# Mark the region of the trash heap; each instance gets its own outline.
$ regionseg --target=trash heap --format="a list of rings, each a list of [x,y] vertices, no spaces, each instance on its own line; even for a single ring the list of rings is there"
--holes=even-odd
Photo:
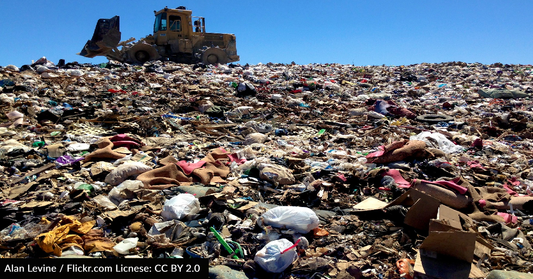
[[[0,67],[0,183],[0,258],[86,257],[91,258],[209,258],[211,276],[219,278],[409,278],[512,278],[533,271],[531,242],[533,234],[533,83],[532,66],[452,62],[403,66],[360,66],[333,64],[186,65],[159,61],[137,66],[112,62],[102,64],[52,63],[43,57],[30,65]]]

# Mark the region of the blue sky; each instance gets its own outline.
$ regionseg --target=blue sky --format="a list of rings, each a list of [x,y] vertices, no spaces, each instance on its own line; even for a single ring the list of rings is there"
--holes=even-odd
[[[43,56],[56,63],[62,58],[69,62],[100,63],[108,60],[104,57],[90,59],[76,55],[85,43],[91,37],[98,19],[120,15],[122,40],[134,37],[138,39],[152,33],[154,11],[165,7],[174,8],[182,5],[193,11],[193,15],[206,17],[207,32],[232,33],[236,35],[238,53],[241,58],[240,64],[275,63],[333,63],[361,65],[406,65],[425,62],[434,63],[453,61],[514,64],[533,64],[533,15],[533,1],[467,1],[358,1],[354,0],[320,1],[254,1],[160,1],[118,0],[64,1],[60,0],[40,1],[19,1],[1,0],[2,14],[0,18],[0,66],[29,64]]]

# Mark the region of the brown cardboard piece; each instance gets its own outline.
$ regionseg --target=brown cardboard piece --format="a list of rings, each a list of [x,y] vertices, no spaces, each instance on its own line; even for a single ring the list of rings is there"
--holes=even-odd
[[[473,259],[476,237],[475,233],[459,231],[432,231],[424,241],[420,247],[416,260],[414,268],[416,278],[469,278]]]
[[[130,159],[133,161],[137,162],[141,162],[146,163],[152,160],[152,157],[148,155],[145,153],[137,153]]]
[[[410,189],[404,193],[399,197],[387,205],[387,207],[389,206],[398,205],[411,206],[419,199],[425,197],[429,197],[429,196],[419,191],[412,189]]]
[[[431,197],[426,195],[419,192],[421,194],[411,207],[405,216],[404,223],[408,225],[417,229],[424,230],[428,230],[429,228],[430,220],[436,217],[440,203],[439,201]]]
[[[475,247],[476,233],[460,231],[431,231],[419,248],[427,252],[421,254],[430,255],[438,255],[447,256],[471,263],[473,260],[473,252]]]
[[[436,218],[431,220],[429,226],[429,234],[420,247],[414,268],[415,274],[415,278],[484,278],[485,274],[473,263],[474,255],[479,256],[490,252],[491,247],[486,245],[483,241],[477,241],[479,238],[476,233],[463,231],[461,219],[467,223],[471,221],[468,216],[445,205],[440,204]]]
[[[429,230],[429,224],[431,219],[436,218],[438,209],[440,202],[436,199],[426,194],[416,190],[410,189],[399,197],[390,203],[386,206],[384,208],[395,205],[403,205],[409,207],[411,207],[405,216],[404,223],[417,229],[424,230]]]
[[[470,264],[466,262],[454,259],[435,259],[427,257],[423,257],[420,252],[416,257],[414,279],[450,279],[471,278],[469,279],[478,278],[485,278],[486,274],[479,269],[476,265],[472,263]]]
[[[483,258],[485,255],[490,256],[491,252],[494,247],[492,245],[482,238],[478,236],[475,245],[474,255],[479,258]]]
[[[457,211],[445,205],[440,205],[439,208],[437,216],[437,220],[441,220],[444,223],[458,230],[462,230],[461,222],[460,218],[460,212]]]

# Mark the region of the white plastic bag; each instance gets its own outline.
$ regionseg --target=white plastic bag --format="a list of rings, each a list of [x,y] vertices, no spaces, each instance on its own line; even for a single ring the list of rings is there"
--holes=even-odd
[[[143,182],[138,180],[126,180],[119,185],[115,187],[109,192],[108,196],[111,201],[116,205],[118,206],[122,201],[127,200],[133,199],[135,196],[134,191],[143,188],[144,186]]]
[[[283,206],[279,206],[269,210],[262,215],[263,221],[265,225],[270,225],[277,228],[284,228],[293,230],[299,233],[307,233],[312,230],[318,227],[319,221],[317,215],[311,209],[304,207]]]
[[[105,182],[113,185],[117,185],[125,181],[128,177],[138,175],[153,169],[149,166],[148,166],[141,162],[128,162],[119,166],[108,174],[105,179]]]
[[[97,196],[93,198],[94,203],[95,202],[105,211],[113,210],[117,209],[117,205],[116,205],[110,200],[108,196],[100,195]]]
[[[292,242],[288,240],[283,238],[268,243],[267,245],[257,252],[253,260],[262,267],[265,271],[273,273],[281,273],[297,258],[297,254],[295,249],[291,249],[282,254],[281,253],[292,246],[294,246]]]
[[[185,194],[180,194],[174,197],[169,200],[165,201],[161,215],[165,220],[170,220],[174,219],[181,220],[190,215],[197,214],[200,210],[200,204],[198,199],[192,194],[184,193]]]
[[[86,143],[72,143],[74,144],[70,144],[66,149],[67,151],[74,152],[81,151],[90,150],[90,144]]]
[[[417,140],[424,141],[427,146],[437,148],[448,154],[451,153],[459,153],[465,150],[462,146],[456,145],[452,142],[446,138],[446,136],[440,133],[434,133],[426,131],[419,134],[415,136],[411,136],[409,140]],[[434,141],[436,141],[438,144],[438,146],[435,146]],[[429,140],[429,138],[433,139],[433,141]]]

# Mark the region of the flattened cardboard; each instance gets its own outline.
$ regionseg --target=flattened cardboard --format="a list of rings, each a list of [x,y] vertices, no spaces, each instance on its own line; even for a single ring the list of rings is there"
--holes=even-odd
[[[357,211],[367,211],[383,209],[395,205],[403,205],[412,208],[407,212],[404,223],[417,229],[424,230],[428,230],[430,221],[431,219],[436,218],[440,202],[436,199],[421,192],[413,189],[410,189],[392,202],[388,204],[371,197],[353,207]]]
[[[53,167],[55,167],[55,163],[52,162],[39,168],[27,173],[19,178],[15,179],[9,183],[11,185],[15,184],[25,179],[26,177],[41,173],[42,172]]]
[[[28,191],[33,188],[35,188],[34,186],[38,185],[38,183],[34,181],[26,184],[20,185],[19,185],[10,189],[7,196],[8,199],[15,199],[22,195]]]
[[[413,189],[411,189],[403,194],[392,202],[388,203],[379,200],[373,197],[370,197],[353,207],[355,211],[360,212],[385,209],[390,206],[397,205],[403,205],[409,207],[414,205],[417,201],[421,199],[426,199],[418,206],[429,205],[434,209],[431,214],[427,214],[433,218],[436,216],[437,209],[440,202],[437,200],[423,193]],[[413,215],[413,224],[417,217],[417,216]],[[423,212],[428,209],[418,210]],[[429,219],[425,218],[429,223]],[[427,231],[427,223],[425,228]],[[411,214],[415,213],[414,210]]]
[[[139,153],[137,153],[130,159],[133,161],[137,162],[141,162],[145,163],[151,161],[152,159],[152,157],[148,155]]]
[[[355,211],[360,212],[385,209],[390,206],[397,205],[412,206],[416,201],[422,197],[430,197],[416,190],[412,189],[404,193],[393,201],[389,203],[384,202],[372,197],[367,198],[367,199],[353,207]]]
[[[360,212],[378,210],[383,209],[389,204],[387,203],[379,200],[373,197],[370,197],[359,203],[353,207],[356,210]]]

